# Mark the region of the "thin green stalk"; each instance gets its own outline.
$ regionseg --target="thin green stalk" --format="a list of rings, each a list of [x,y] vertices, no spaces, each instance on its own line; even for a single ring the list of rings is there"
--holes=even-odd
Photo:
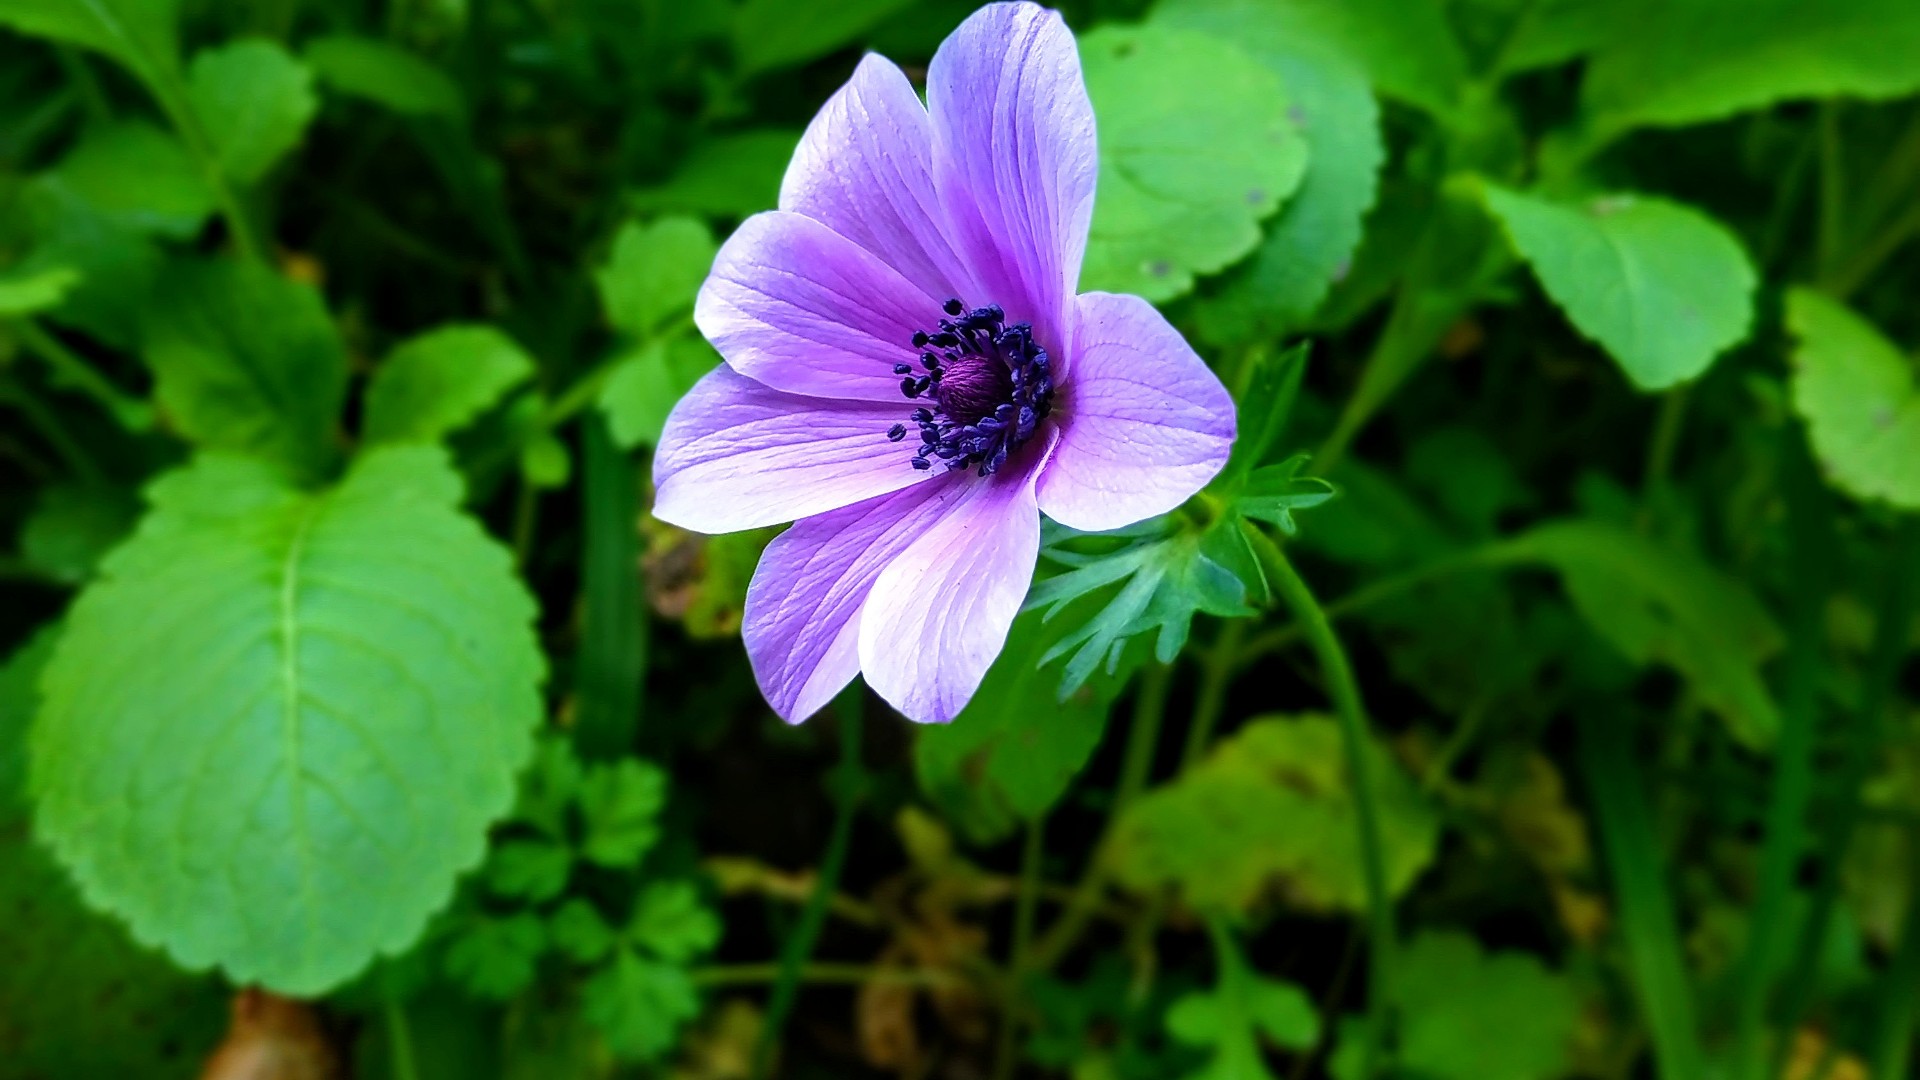
[[[97,124],[109,122],[113,116],[113,110],[97,76],[90,66],[83,52],[71,46],[62,45],[55,48],[56,59],[75,91],[89,121]]]
[[[9,381],[0,382],[0,403],[11,403],[25,415],[28,421],[40,434],[78,478],[88,483],[101,483],[104,479],[105,473],[82,445],[68,433],[54,412],[24,387]]]
[[[1787,913],[1799,864],[1805,849],[1805,824],[1813,792],[1815,734],[1823,669],[1824,611],[1835,544],[1831,531],[1832,514],[1820,480],[1797,442],[1790,448],[1786,489],[1793,565],[1798,567],[1779,732],[1774,750],[1775,775],[1765,820],[1765,833],[1749,939],[1743,954],[1735,1008],[1736,1027],[1735,1076],[1765,1080],[1767,1020],[1791,930]]]
[[[179,80],[176,67],[149,73],[148,85],[163,113],[197,163],[220,208],[236,250],[244,260],[257,261],[264,257],[265,248],[241,199],[223,169],[211,141],[186,95],[184,84]]]
[[[1184,771],[1201,758],[1211,741],[1212,735],[1224,710],[1226,695],[1231,686],[1247,630],[1245,620],[1235,619],[1226,623],[1203,662],[1201,680],[1179,767]]]
[[[574,673],[578,705],[573,741],[585,758],[608,759],[633,750],[644,704],[642,689],[648,663],[648,618],[641,578],[638,495],[641,482],[634,459],[615,446],[603,417],[591,416],[580,425],[583,518],[581,592],[584,603],[582,639]]]
[[[1064,909],[1033,949],[1029,971],[1040,972],[1051,970],[1077,942],[1095,917],[1107,878],[1103,852],[1121,812],[1140,794],[1145,787],[1157,749],[1171,681],[1171,669],[1161,663],[1149,663],[1144,671],[1138,691],[1119,782],[1101,839],[1095,843],[1089,863]]]
[[[516,567],[525,567],[531,551],[536,531],[540,491],[525,475],[517,477],[518,484],[512,530],[512,547]]]
[[[30,318],[20,318],[8,324],[21,342],[48,365],[56,382],[76,389],[95,399],[124,428],[130,431],[144,431],[152,427],[153,415],[150,405],[123,392],[85,360],[70,350],[56,337]]]
[[[1662,395],[1660,409],[1650,441],[1642,488],[1641,503],[1636,522],[1637,529],[1643,533],[1652,527],[1652,501],[1667,479],[1684,421],[1688,399],[1688,386],[1683,384],[1668,390]]]
[[[1631,982],[1651,1037],[1660,1080],[1695,1080],[1708,1075],[1699,1042],[1694,1000],[1687,976],[1674,906],[1665,877],[1667,860],[1658,843],[1642,786],[1628,748],[1626,716],[1614,711],[1579,716],[1580,758],[1587,781],[1618,908],[1618,919],[1633,976]]]
[[[1816,239],[1816,264],[1820,270],[1819,277],[1823,280],[1831,279],[1846,238],[1845,201],[1847,197],[1843,143],[1839,129],[1838,104],[1830,101],[1820,104],[1817,122],[1820,175],[1818,229]]]
[[[965,981],[950,972],[934,969],[899,968],[842,963],[807,963],[799,969],[798,982],[805,985],[852,985],[883,984],[938,988],[960,985]],[[775,984],[786,977],[786,963],[761,963],[705,966],[692,971],[693,982],[708,987],[731,987]]]
[[[1874,1035],[1873,1063],[1875,1080],[1909,1080],[1915,1023],[1920,1007],[1920,938],[1920,889],[1910,889],[1898,947],[1884,978],[1878,1001],[1878,1015]],[[1906,838],[1910,854],[1909,881],[1920,881],[1920,828],[1912,828]]]
[[[768,1076],[774,1052],[798,994],[808,962],[822,930],[847,859],[856,812],[865,792],[866,776],[861,761],[863,703],[859,686],[845,690],[835,704],[841,735],[841,759],[834,781],[836,812],[829,839],[812,892],[782,950],[781,969],[770,996],[764,1023],[754,1051],[751,1074],[757,1080]]]
[[[1884,228],[1875,231],[1871,239],[1853,256],[1839,265],[1829,274],[1824,276],[1824,283],[1828,290],[1844,299],[1864,285],[1885,260],[1920,233],[1920,202],[1916,202],[1907,212]]]
[[[389,1061],[392,1080],[419,1080],[410,1027],[401,1002],[390,999],[385,1003],[383,1011],[390,1056]]]
[[[1003,1010],[998,1034],[993,1074],[994,1080],[1012,1080],[1017,1064],[1016,1050],[1018,1026],[1014,1008],[1021,991],[1021,982],[1029,964],[1041,882],[1041,872],[1044,853],[1044,817],[1027,824],[1022,850],[1021,869],[1015,910],[1014,937],[1010,954],[1007,1008]]]
[[[1243,522],[1243,527],[1279,599],[1291,610],[1317,660],[1339,720],[1356,813],[1370,937],[1369,1033],[1368,1075],[1376,1075],[1391,1061],[1396,1003],[1396,943],[1393,911],[1387,888],[1377,795],[1369,759],[1367,722],[1361,697],[1349,660],[1325,612],[1279,546],[1266,533]]]

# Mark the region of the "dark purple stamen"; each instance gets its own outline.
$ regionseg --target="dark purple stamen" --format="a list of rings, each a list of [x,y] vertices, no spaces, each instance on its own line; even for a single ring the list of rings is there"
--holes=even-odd
[[[983,477],[1001,469],[1010,454],[1033,436],[1039,422],[1050,413],[1054,390],[1048,353],[1033,338],[1029,323],[1006,325],[1004,312],[997,304],[970,310],[956,297],[941,306],[949,318],[941,319],[935,332],[914,332],[910,342],[927,374],[916,378],[908,364],[894,364],[904,397],[931,401],[933,407],[915,407],[909,418],[922,439],[910,463],[917,470],[930,470],[936,458],[952,471],[972,467]],[[909,427],[897,423],[888,432],[889,440],[902,441]]]

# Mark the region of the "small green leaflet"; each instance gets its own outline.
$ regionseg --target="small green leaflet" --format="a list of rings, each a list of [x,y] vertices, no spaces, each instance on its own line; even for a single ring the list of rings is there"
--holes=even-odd
[[[222,170],[243,185],[260,180],[284,155],[298,145],[319,106],[311,71],[277,44],[263,39],[246,39],[197,53],[189,67],[187,93]]]
[[[57,306],[83,277],[79,271],[69,266],[57,266],[36,270],[23,271],[16,267],[0,275],[0,318],[26,316]]]
[[[1728,229],[1701,212],[1669,201],[1634,195],[1607,195],[1568,205],[1488,184],[1483,187],[1486,201],[1547,292],[1582,333],[1604,346],[1640,390],[1660,390],[1699,376],[1725,350],[1745,339],[1751,328],[1757,274],[1738,241]]]
[[[467,425],[500,400],[510,390],[534,376],[535,364],[515,340],[496,328],[482,324],[449,324],[416,336],[398,344],[376,370],[364,397],[364,437],[370,442],[433,442]]]
[[[620,933],[612,962],[592,975],[585,986],[583,1007],[589,1022],[601,1031],[613,1053],[624,1058],[651,1058],[670,1048],[679,1026],[699,1013],[698,995],[691,977],[682,965],[713,947],[719,941],[721,926],[717,916],[702,903],[696,887],[683,881],[651,884],[641,893],[627,927]],[[571,948],[600,952],[597,938],[578,915],[569,929]]]
[[[639,213],[679,212],[717,216],[743,216],[776,206],[783,174],[802,133],[787,129],[760,129],[715,137],[694,146],[675,172],[662,183],[632,191],[628,204]]]
[[[534,604],[512,572],[510,555],[459,509],[463,485],[437,447],[379,449],[361,457],[335,487],[303,492],[268,463],[208,453],[149,488],[150,513],[77,600],[43,679],[45,701],[31,746],[38,830],[93,903],[125,919],[138,939],[164,946],[183,967],[221,966],[233,980],[314,995],[349,978],[379,952],[402,949],[446,900],[458,875],[480,863],[488,825],[507,811],[542,708],[538,688],[545,667],[533,633]]]
[[[307,64],[330,86],[341,93],[372,101],[402,115],[459,119],[465,112],[464,100],[457,85],[447,75],[417,55],[378,39],[341,35],[319,37],[307,43],[304,54]]]
[[[722,361],[705,339],[682,334],[654,340],[610,360],[613,367],[596,401],[606,417],[612,439],[621,449],[655,445],[675,404],[703,377]]]
[[[184,240],[196,234],[218,205],[205,176],[176,137],[145,120],[121,120],[89,127],[72,150],[47,175],[114,224],[137,233]]]
[[[443,962],[447,974],[477,997],[505,1000],[532,984],[540,956],[547,944],[546,928],[537,915],[522,912],[504,917],[477,915],[463,922],[460,931],[448,944]]]
[[[1920,509],[1920,369],[1874,326],[1837,301],[1807,289],[1793,289],[1787,295],[1786,322],[1800,344],[1794,353],[1793,400],[1795,411],[1805,420],[1816,459],[1832,483],[1860,499],[1880,499],[1907,510]]]
[[[1209,1049],[1208,1062],[1185,1080],[1273,1080],[1261,1048],[1262,1036],[1279,1046],[1296,1051],[1307,1051],[1318,1042],[1320,1022],[1310,998],[1299,986],[1259,976],[1251,967],[1224,925],[1217,920],[1208,923],[1220,972],[1213,990],[1192,992],[1175,1001],[1166,1014],[1166,1029],[1178,1042]]]
[[[719,250],[710,230],[702,221],[687,216],[669,216],[648,224],[628,221],[617,233],[608,262],[593,273],[606,318],[613,327],[640,340],[659,333],[672,320],[692,310],[697,292]]]
[[[553,898],[564,890],[573,867],[573,853],[567,846],[544,839],[514,839],[501,842],[489,856],[485,870],[488,887],[496,895],[539,903]]]
[[[122,63],[149,84],[175,76],[178,62],[177,0],[11,0],[0,6],[0,23],[24,33],[97,51]]]
[[[1157,301],[1176,297],[1192,289],[1195,275],[1219,272],[1260,243],[1259,224],[1299,187],[1307,166],[1307,144],[1296,129],[1279,75],[1230,44],[1199,32],[1149,26],[1134,28],[1104,27],[1080,38],[1080,51],[1099,124],[1100,178],[1081,284],[1082,289],[1135,293]]]
[[[660,837],[656,819],[665,799],[666,775],[656,766],[631,758],[624,758],[611,763],[592,766],[587,771],[579,788],[578,802],[584,829],[580,853],[589,860],[613,868],[632,868]]]

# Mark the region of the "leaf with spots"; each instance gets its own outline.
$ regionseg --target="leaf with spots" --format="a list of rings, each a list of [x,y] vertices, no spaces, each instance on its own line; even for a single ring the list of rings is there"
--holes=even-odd
[[[437,448],[383,448],[363,456],[334,488],[302,492],[267,463],[210,454],[154,483],[151,512],[76,602],[43,681],[45,702],[30,751],[39,830],[92,903],[126,920],[138,939],[161,946],[188,969],[218,965],[234,980],[308,996],[345,981],[378,953],[403,949],[451,895],[456,876],[481,862],[488,825],[507,811],[540,714],[541,657],[531,628],[535,605],[512,574],[510,555],[458,509],[462,483]]]
[[[1191,290],[1196,274],[1215,273],[1248,254],[1260,241],[1260,221],[1273,213],[1301,185],[1309,152],[1290,115],[1288,95],[1279,75],[1232,45],[1203,33],[1151,26],[1136,28],[1106,27],[1084,36],[1079,47],[1099,126],[1100,176],[1081,289],[1135,293],[1160,302]]]

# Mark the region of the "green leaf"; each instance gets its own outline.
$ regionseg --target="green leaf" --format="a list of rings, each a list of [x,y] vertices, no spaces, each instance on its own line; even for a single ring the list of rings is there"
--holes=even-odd
[[[80,271],[68,266],[54,266],[41,269],[23,271],[17,267],[0,277],[0,317],[15,317],[31,315],[59,305],[82,278]]]
[[[775,207],[783,175],[802,133],[788,129],[759,129],[721,136],[698,143],[664,183],[630,192],[628,205],[639,213],[689,213],[723,217],[740,217]]]
[[[181,433],[206,448],[255,454],[287,464],[304,476],[321,476],[335,456],[334,429],[344,399],[347,376],[345,349],[319,295],[312,288],[289,280],[253,261],[217,259],[180,262],[170,267],[150,300],[143,321],[143,357],[156,376],[156,399]]]
[[[699,997],[690,975],[679,967],[642,958],[622,948],[611,963],[588,980],[583,990],[582,1010],[588,1021],[601,1032],[609,1049],[620,1058],[653,1058],[672,1048],[679,1025],[699,1014]]]
[[[100,212],[108,220],[132,231],[186,240],[199,231],[218,203],[201,170],[176,138],[144,120],[129,120],[91,126],[48,176]]]
[[[709,228],[697,219],[674,215],[645,225],[630,221],[618,232],[608,263],[593,274],[608,322],[620,331],[641,339],[656,334],[675,318],[691,312],[697,291],[708,273],[718,249]]]
[[[1359,911],[1365,903],[1355,810],[1337,722],[1327,716],[1254,719],[1178,780],[1149,792],[1122,812],[1109,856],[1120,881],[1144,892],[1176,884],[1191,907],[1243,911],[1255,907],[1267,894],[1277,894],[1290,906],[1310,912]],[[1390,893],[1403,893],[1433,859],[1438,841],[1440,821],[1397,762],[1374,741],[1367,748]]]
[[[43,628],[0,666],[0,958],[0,1073],[10,1077],[137,1077],[190,1074],[218,1034],[224,1018],[222,993],[213,979],[184,976],[159,957],[132,944],[121,927],[82,906],[69,881],[45,852],[30,841],[24,767],[28,722],[38,704],[37,681],[59,638],[58,624]]]
[[[447,974],[477,997],[503,1000],[512,997],[532,984],[538,961],[547,944],[546,928],[537,915],[522,912],[506,917],[474,916],[462,924],[458,933],[449,943],[442,962]]]
[[[178,47],[176,32],[177,0],[10,0],[0,6],[0,25],[7,25],[23,33],[94,50],[117,60],[151,83],[177,65]]]
[[[617,935],[593,905],[585,899],[574,897],[562,904],[549,921],[548,934],[554,947],[581,963],[593,963],[604,957],[617,941]]]
[[[314,39],[305,46],[304,58],[316,74],[337,92],[371,101],[406,116],[460,119],[465,110],[459,86],[440,70],[411,52],[381,40],[347,35],[333,35]]]
[[[485,868],[485,875],[489,889],[499,896],[521,898],[538,904],[557,896],[566,886],[573,863],[573,854],[566,846],[549,840],[520,839],[504,841],[491,854]]]
[[[569,741],[557,736],[538,739],[530,766],[521,778],[517,802],[511,816],[514,820],[533,825],[551,839],[563,839],[566,835],[567,809],[575,800],[584,774]]]
[[[588,770],[579,789],[578,800],[585,831],[580,851],[585,858],[608,867],[632,868],[659,838],[657,817],[665,801],[666,776],[654,765],[627,757],[614,763],[593,766]]]
[[[624,936],[629,944],[640,946],[650,953],[668,961],[685,962],[712,948],[720,938],[721,924],[716,914],[702,902],[698,889],[690,882],[667,882],[649,885],[640,895]]]
[[[605,414],[613,441],[623,449],[656,445],[673,406],[704,376],[722,361],[705,339],[682,335],[668,339],[657,339],[612,361],[615,366],[598,396],[598,405]]]
[[[1521,255],[1531,264],[1544,289],[1582,333],[1604,346],[1640,390],[1664,389],[1702,374],[1719,354],[1746,338],[1751,326],[1756,274],[1737,238],[1715,220],[1692,208],[1640,195],[1608,195],[1569,206],[1487,184],[1484,196]]]
[[[42,489],[33,512],[22,529],[19,543],[23,562],[52,580],[71,585],[81,584],[90,576],[99,560],[132,529],[138,510],[129,495],[117,489],[54,485]]]
[[[1588,66],[1582,97],[1597,130],[1605,136],[1638,126],[1677,126],[1712,121],[1788,99],[1842,96],[1876,99],[1902,96],[1920,88],[1920,67],[1911,58],[1920,54],[1920,5],[1902,0],[1673,0],[1638,5],[1632,16],[1632,32],[1619,35]]]
[[[1298,188],[1307,165],[1307,146],[1289,115],[1287,93],[1278,75],[1230,44],[1199,32],[1153,27],[1106,27],[1081,37],[1080,51],[1099,124],[1100,177],[1081,288],[1136,293],[1158,302],[1190,291],[1196,273],[1215,273],[1248,253],[1260,242],[1259,224]]]
[[[319,108],[311,70],[275,42],[250,38],[201,51],[194,56],[188,70],[188,98],[210,141],[221,170],[241,184],[255,183],[302,140],[307,126]]]
[[[1502,47],[1500,73],[1509,74],[1557,65],[1582,56],[1623,36],[1622,29],[1634,15],[1621,0],[1539,0],[1521,8],[1508,42]]]
[[[535,606],[512,574],[510,554],[459,511],[461,481],[438,449],[406,446],[366,454],[335,488],[303,493],[264,463],[209,454],[151,486],[152,511],[76,602],[42,684],[46,697],[31,751],[40,830],[93,903],[127,920],[138,939],[161,945],[189,969],[218,964],[234,979],[306,996],[343,982],[377,953],[403,949],[449,896],[456,876],[481,861],[487,825],[507,810],[541,710],[538,688],[543,665],[531,627]]]
[[[1203,335],[1219,343],[1275,336],[1300,328],[1320,305],[1334,280],[1343,274],[1361,241],[1363,221],[1377,194],[1379,171],[1385,156],[1378,109],[1363,70],[1340,51],[1291,34],[1279,7],[1245,0],[1176,0],[1155,7],[1154,23],[1203,31],[1233,43],[1282,77],[1296,124],[1308,147],[1307,170],[1299,189],[1267,226],[1265,238],[1245,265],[1229,273],[1216,293],[1200,298],[1197,316]]]
[[[1786,322],[1800,344],[1794,353],[1793,399],[1795,411],[1805,420],[1814,453],[1828,479],[1858,499],[1878,499],[1906,509],[1920,508],[1920,390],[1915,363],[1867,321],[1838,302],[1807,289],[1793,289],[1787,295]]]
[[[1248,478],[1245,488],[1233,503],[1235,512],[1244,517],[1273,524],[1290,536],[1299,531],[1292,512],[1318,506],[1335,497],[1335,488],[1323,478],[1298,476],[1310,457],[1302,452],[1284,462],[1255,470]]]
[[[908,6],[912,0],[841,0],[829,5],[796,4],[788,0],[746,0],[734,11],[733,42],[740,71],[747,75],[774,70],[825,55],[851,43],[888,16]]]
[[[31,180],[21,188],[17,208],[33,247],[13,272],[22,275],[77,272],[79,277],[68,286],[60,303],[44,312],[49,321],[79,329],[116,348],[131,350],[138,341],[138,317],[162,262],[161,250],[146,236],[88,203],[54,172]]]
[[[1410,1072],[1432,1080],[1554,1080],[1567,1075],[1582,1002],[1574,987],[1531,954],[1516,952],[1484,952],[1472,938],[1457,932],[1428,932],[1415,939],[1401,952],[1397,968],[1400,1002],[1399,1059]],[[1360,1080],[1364,1028],[1345,1025],[1331,1072],[1340,1080]]]
[[[508,391],[534,376],[535,364],[517,342],[499,330],[483,324],[449,324],[413,337],[397,346],[377,368],[366,392],[364,436],[368,442],[432,442],[460,429],[497,403]]]
[[[1188,992],[1172,1004],[1164,1018],[1168,1033],[1179,1042],[1210,1050],[1206,1065],[1188,1075],[1187,1080],[1273,1080],[1266,1066],[1260,1040],[1262,1034],[1279,1046],[1298,1051],[1310,1050],[1319,1040],[1320,1019],[1308,995],[1296,985],[1259,976],[1251,968],[1224,928],[1213,926],[1212,930],[1221,974],[1214,990]]]
[[[1065,619],[1045,624],[1037,611],[1016,618],[1007,642],[966,708],[949,724],[918,727],[913,758],[920,787],[947,818],[977,842],[988,843],[1010,834],[1020,821],[1034,821],[1057,802],[1097,748],[1105,732],[1112,703],[1124,685],[1124,677],[1096,675],[1061,701],[1058,694],[1059,675],[1036,662],[1070,627]]]
[[[1661,546],[1627,528],[1603,522],[1571,520],[1544,524],[1506,543],[1507,557],[1542,561],[1557,570],[1573,604],[1596,632],[1636,665],[1659,663],[1675,668],[1686,677],[1703,704],[1723,717],[1736,740],[1755,749],[1769,744],[1778,726],[1778,713],[1760,673],[1761,663],[1784,646],[1781,632],[1745,584],[1698,559]]]

